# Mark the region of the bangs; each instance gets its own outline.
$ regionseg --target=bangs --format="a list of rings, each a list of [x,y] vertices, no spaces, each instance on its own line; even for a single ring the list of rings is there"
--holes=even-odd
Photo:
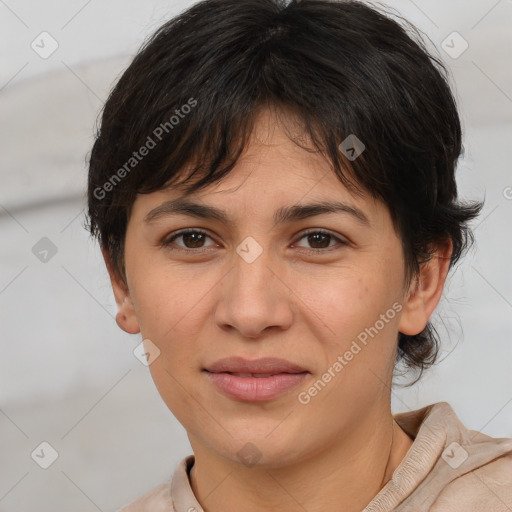
[[[340,136],[327,129],[316,119],[294,107],[268,103],[256,104],[250,111],[241,116],[235,109],[231,118],[228,111],[216,118],[212,118],[209,126],[202,123],[193,124],[195,119],[190,118],[190,123],[179,137],[180,144],[167,154],[159,172],[151,172],[151,179],[144,179],[137,183],[137,193],[148,193],[168,188],[180,190],[185,194],[191,194],[219,181],[233,169],[242,155],[247,149],[258,119],[264,110],[268,110],[290,140],[299,147],[308,152],[322,154],[340,181],[355,194],[361,192],[354,179],[348,178],[355,173],[350,162],[339,150],[338,143]],[[363,160],[360,160],[358,170],[362,167]]]

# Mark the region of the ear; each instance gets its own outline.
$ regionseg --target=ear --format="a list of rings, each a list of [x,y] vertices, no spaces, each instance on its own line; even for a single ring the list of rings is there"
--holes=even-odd
[[[442,294],[450,264],[450,259],[453,247],[451,240],[439,245],[431,258],[428,262],[421,264],[419,273],[410,285],[407,297],[404,303],[398,331],[404,334],[413,336],[419,334],[425,327],[430,317],[438,304]]]
[[[123,278],[114,269],[109,256],[106,251],[102,247],[102,253],[109,275],[118,310],[116,316],[116,322],[121,329],[130,334],[136,334],[140,332],[139,324],[137,319],[128,287]]]

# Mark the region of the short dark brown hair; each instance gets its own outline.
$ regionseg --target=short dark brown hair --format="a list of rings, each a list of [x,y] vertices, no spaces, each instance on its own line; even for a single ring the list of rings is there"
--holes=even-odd
[[[135,196],[176,185],[191,193],[218,181],[232,169],[246,145],[259,109],[273,105],[297,114],[315,149],[326,157],[341,182],[355,190],[362,190],[386,203],[403,246],[408,279],[417,273],[422,262],[428,261],[437,243],[452,241],[451,266],[473,239],[467,223],[479,214],[482,203],[458,203],[455,169],[461,150],[461,125],[443,62],[428,51],[418,31],[398,16],[385,14],[358,1],[301,0],[203,0],[164,24],[147,40],[114,87],[104,107],[101,122],[90,157],[88,200],[89,228],[107,254],[115,271],[125,280],[123,255],[126,228]],[[418,336],[399,335],[397,361],[421,372],[436,361],[439,340],[430,322]],[[364,152],[355,160],[339,148],[341,142],[354,135],[366,146]],[[190,166],[190,172],[184,175],[184,166]]]

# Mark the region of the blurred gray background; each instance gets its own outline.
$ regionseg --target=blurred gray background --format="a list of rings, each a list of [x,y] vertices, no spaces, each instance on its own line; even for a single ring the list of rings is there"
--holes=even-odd
[[[114,322],[115,305],[98,247],[83,229],[87,154],[92,144],[96,117],[109,90],[147,35],[193,2],[171,1],[69,0],[65,1],[0,0],[1,67],[0,72],[0,237],[0,450],[0,511],[112,511],[171,476],[176,463],[191,451],[184,431],[160,399],[147,370],[132,354],[141,337],[124,334]],[[442,362],[411,389],[393,388],[393,412],[416,409],[437,401],[448,401],[466,426],[496,437],[512,437],[512,244],[511,240],[512,208],[512,96],[511,53],[512,0],[399,1],[386,2],[428,34],[453,74],[464,128],[465,154],[457,169],[462,199],[486,199],[482,216],[474,223],[476,245],[452,275],[435,317],[443,341]],[[58,456],[48,469],[41,468]]]

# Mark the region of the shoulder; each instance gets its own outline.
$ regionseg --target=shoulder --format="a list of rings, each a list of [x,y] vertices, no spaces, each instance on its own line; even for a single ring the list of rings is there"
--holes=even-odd
[[[415,440],[410,450],[392,478],[399,490],[394,491],[398,497],[403,499],[397,509],[401,512],[504,512],[512,510],[512,438],[494,438],[477,431],[468,429],[459,419],[449,404],[444,401],[423,408],[396,416],[397,423]]]
[[[158,486],[141,496],[131,503],[118,510],[118,512],[171,512],[174,510],[171,497],[171,485],[169,481]]]
[[[512,509],[512,450],[503,455],[470,471],[459,476],[446,485],[432,505],[431,512],[445,512],[449,510],[469,512],[504,512]]]

